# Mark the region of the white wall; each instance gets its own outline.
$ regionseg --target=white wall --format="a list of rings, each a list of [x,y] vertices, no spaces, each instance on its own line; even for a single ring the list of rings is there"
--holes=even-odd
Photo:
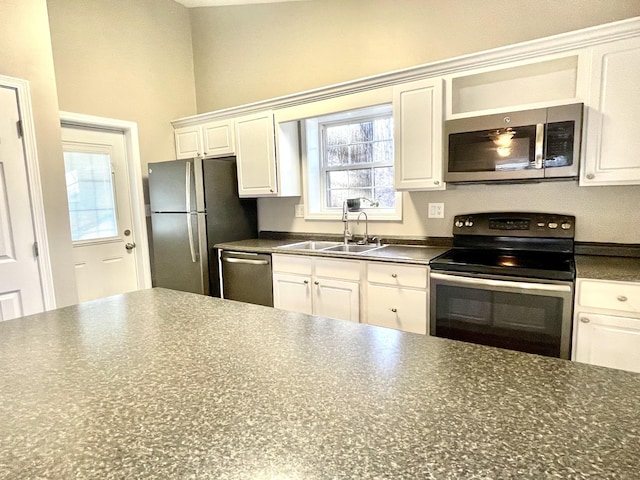
[[[312,0],[310,1],[191,9],[197,101],[199,113],[276,97],[399,69],[640,15],[640,0],[539,0],[533,1],[465,0]],[[423,236],[451,236],[453,214],[482,211],[519,210],[566,213],[577,216],[577,239],[583,241],[640,243],[640,187],[578,187],[572,182],[520,185],[483,185],[450,187],[444,192],[404,193],[404,217],[402,222],[371,222],[370,231],[382,235]],[[307,221],[294,217],[294,206],[300,199],[259,199],[260,230],[341,233],[343,225],[338,221]],[[445,219],[427,219],[428,202],[445,202]]]
[[[76,303],[75,273],[72,261],[71,241],[67,211],[66,187],[62,157],[61,137],[58,113],[58,105],[47,13],[47,6],[45,0],[2,0],[0,4],[0,74],[30,81],[32,104],[47,230],[55,291],[56,303],[60,306]]]
[[[640,186],[606,187],[578,187],[576,182],[550,182],[537,184],[485,185],[448,185],[447,191],[403,193],[404,219],[398,222],[370,222],[369,229],[370,234],[381,236],[436,237],[451,236],[454,215],[490,211],[535,211],[576,215],[576,240],[594,242],[640,243]],[[259,199],[260,230],[341,234],[344,225],[337,216],[335,221],[307,221],[294,217],[294,206],[302,199],[297,198],[277,199]],[[427,219],[429,202],[445,204],[445,219]],[[356,233],[361,233],[362,225],[351,229]]]
[[[48,0],[52,44],[60,110],[137,122],[139,131],[142,167],[145,176],[147,162],[175,159],[173,132],[170,120],[194,114],[196,105],[191,32],[188,9],[172,0]]]

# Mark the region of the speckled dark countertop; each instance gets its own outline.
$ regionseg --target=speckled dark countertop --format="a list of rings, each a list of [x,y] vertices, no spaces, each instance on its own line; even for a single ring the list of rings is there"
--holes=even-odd
[[[627,372],[331,319],[155,288],[0,323],[0,478],[5,479],[354,479],[637,479],[640,466],[640,375]]]
[[[577,278],[584,278],[604,280],[640,282],[640,258],[634,257],[619,257],[607,256],[585,255],[575,255],[576,273]]]
[[[215,247],[226,250],[261,253],[276,253],[332,257],[401,263],[427,264],[434,258],[450,249],[446,247],[407,245],[400,245],[396,244],[386,245],[382,248],[372,250],[367,252],[355,254],[349,254],[319,250],[292,250],[277,248],[282,246],[299,242],[304,240],[294,240],[251,239],[247,240],[216,244]]]

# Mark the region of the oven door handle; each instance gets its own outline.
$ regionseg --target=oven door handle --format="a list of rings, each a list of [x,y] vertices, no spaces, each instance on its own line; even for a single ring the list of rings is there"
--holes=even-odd
[[[479,286],[488,286],[502,288],[511,288],[525,290],[531,290],[555,292],[562,292],[571,293],[571,285],[548,284],[528,282],[518,282],[506,280],[495,280],[476,277],[468,277],[436,273],[430,272],[430,278],[436,280],[454,281],[457,283]]]

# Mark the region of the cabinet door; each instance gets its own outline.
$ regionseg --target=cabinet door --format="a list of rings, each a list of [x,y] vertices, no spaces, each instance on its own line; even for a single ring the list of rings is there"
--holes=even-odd
[[[640,373],[640,319],[585,313],[578,313],[577,330],[575,350],[576,348],[575,360],[580,362],[631,371]]]
[[[400,190],[441,190],[445,188],[442,179],[442,126],[443,122],[442,109],[443,98],[442,91],[442,78],[425,80],[394,86],[393,103],[394,135],[394,155],[395,189]]]
[[[199,157],[202,153],[201,130],[199,126],[192,126],[188,127],[184,127],[175,129],[174,132],[176,152],[176,159],[189,159]]]
[[[274,307],[296,312],[308,314],[312,314],[311,281],[311,276],[274,273],[273,278]]]
[[[316,278],[313,285],[314,291],[314,314],[321,316],[359,322],[359,283],[355,282],[321,278]]]
[[[236,119],[236,139],[237,161],[239,192],[239,197],[273,196],[277,194],[276,179],[273,114],[270,110]]]
[[[212,122],[202,125],[203,149],[204,156],[216,156],[231,155],[235,153],[235,145],[233,127],[233,121],[224,121],[222,122]]]
[[[427,330],[427,295],[426,291],[404,289],[395,287],[389,287],[369,284],[367,295],[367,323],[371,324],[415,333],[426,334]]]
[[[633,38],[594,47],[592,53],[591,89],[588,101],[587,124],[584,132],[586,145],[585,160],[580,182],[581,186],[640,184],[640,104],[640,96],[636,93],[640,82],[640,38]]]

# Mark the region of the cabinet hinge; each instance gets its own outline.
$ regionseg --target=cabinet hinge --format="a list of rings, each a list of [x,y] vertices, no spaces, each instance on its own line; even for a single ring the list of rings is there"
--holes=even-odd
[[[18,137],[21,138],[23,137],[23,127],[21,119],[16,122]]]
[[[34,257],[39,257],[39,250],[38,243],[36,242],[34,242],[33,247]]]

